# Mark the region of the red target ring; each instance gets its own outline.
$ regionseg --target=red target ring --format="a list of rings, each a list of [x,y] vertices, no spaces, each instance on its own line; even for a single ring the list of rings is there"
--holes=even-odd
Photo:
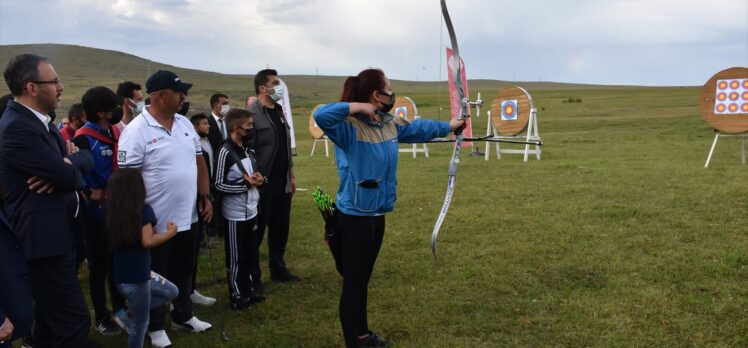
[[[730,99],[731,101],[735,101],[739,98],[739,94],[737,92],[734,92],[730,93]]]
[[[723,92],[722,92],[718,94],[717,99],[720,101],[725,101],[727,98],[727,94]]]
[[[744,92],[742,95],[742,99],[746,101],[748,101],[748,92]]]
[[[741,86],[740,85],[739,81],[735,80],[733,80],[730,84],[730,88],[733,89],[737,89]]]
[[[738,105],[734,103],[732,104],[730,104],[728,109],[729,109],[730,112],[734,112],[738,111]]]
[[[743,112],[744,112],[748,113],[748,103],[744,103],[741,108]]]
[[[728,87],[728,83],[725,81],[720,81],[718,84],[718,88],[721,90],[723,90],[727,88]]]
[[[513,115],[514,113],[514,109],[513,105],[506,105],[505,110],[505,114],[508,115]]]
[[[718,104],[716,108],[717,112],[721,113],[725,111],[726,110],[726,106],[723,104]]]

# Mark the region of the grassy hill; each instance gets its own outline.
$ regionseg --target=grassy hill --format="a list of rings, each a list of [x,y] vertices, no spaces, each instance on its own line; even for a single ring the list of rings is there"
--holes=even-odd
[[[228,95],[235,106],[240,106],[249,95],[254,95],[254,89],[251,75],[226,74],[181,68],[145,59],[124,52],[78,46],[57,44],[33,44],[29,45],[0,45],[0,63],[3,69],[12,56],[24,53],[33,53],[48,57],[63,81],[65,88],[62,96],[63,104],[60,111],[64,114],[71,104],[79,101],[81,95],[90,87],[101,85],[114,89],[122,81],[130,80],[144,85],[147,78],[159,69],[171,70],[178,74],[183,80],[194,84],[189,96],[192,111],[207,111],[209,96],[216,92],[221,92]],[[292,107],[306,111],[318,104],[335,100],[339,96],[345,76],[282,75],[292,94]],[[398,95],[408,95],[415,100],[424,115],[433,113],[438,105],[448,107],[446,83],[405,81],[393,80],[393,84]],[[507,86],[520,84],[530,91],[549,90],[620,88],[615,86],[602,86],[541,82],[512,82],[492,80],[469,80],[469,86],[473,95],[482,92],[483,99],[488,100],[500,89]],[[422,102],[423,97],[436,94],[439,98],[439,103]],[[8,93],[7,87],[3,82],[0,86],[0,95]]]
[[[463,150],[452,205],[439,236],[439,261],[433,261],[428,246],[431,230],[443,202],[451,147],[445,144],[430,145],[430,158],[400,155],[398,179],[398,201],[394,212],[387,215],[387,231],[369,290],[369,322],[372,329],[396,341],[398,347],[747,347],[748,339],[748,166],[740,164],[736,139],[722,139],[709,169],[702,168],[714,133],[698,113],[698,87],[654,88],[517,83],[530,91],[539,108],[539,132],[544,142],[542,161],[523,162],[520,156],[505,155],[501,160],[470,156]],[[224,311],[231,342],[221,342],[219,330],[202,334],[167,331],[177,347],[342,347],[338,308],[340,281],[322,236],[323,222],[307,190],[294,197],[287,262],[305,280],[292,286],[268,281],[268,300],[244,312]],[[66,84],[65,100],[75,100],[88,85],[103,84],[111,87],[124,78],[145,80],[148,63],[152,71],[163,66],[120,53],[76,47],[43,45],[33,47],[51,58]],[[336,191],[338,180],[333,160],[319,151],[309,157],[312,143],[305,129],[309,111],[314,104],[337,99],[343,77],[284,76],[292,91],[299,153],[293,160],[300,188]],[[249,76],[227,75],[172,68],[196,86],[190,96],[194,104],[207,104],[207,96],[215,90],[228,92],[237,107],[251,90]],[[445,86],[434,83],[394,81],[397,94],[413,96],[424,116],[434,118],[440,106],[447,106]],[[208,254],[201,253],[198,286],[200,292],[226,299],[225,273],[219,271],[220,291],[214,291]],[[469,81],[472,93],[480,91],[488,101],[507,81]],[[221,320],[217,308],[196,308],[197,316],[218,326]],[[124,346],[125,337],[103,338],[92,331],[92,336],[109,347]],[[1,46],[1,61],[28,47]],[[476,134],[485,132],[485,112],[473,121]],[[223,253],[220,247],[215,253],[219,270],[223,270]],[[262,264],[265,275],[267,254],[262,245]],[[570,96],[582,102],[567,104]],[[85,284],[87,277],[84,269],[80,277]]]

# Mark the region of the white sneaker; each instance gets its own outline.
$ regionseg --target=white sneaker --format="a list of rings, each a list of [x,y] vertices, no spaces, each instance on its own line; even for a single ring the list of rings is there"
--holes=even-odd
[[[172,343],[164,330],[157,330],[159,331],[147,332],[150,337],[152,346],[155,347],[162,348],[166,347],[170,347]]]
[[[194,290],[192,294],[190,296],[191,302],[194,304],[198,304],[204,306],[211,306],[216,303],[216,299],[211,297],[206,296],[200,293],[196,290]]]
[[[202,332],[212,328],[211,324],[200,320],[194,316],[186,322],[181,324],[176,322],[172,321],[171,328],[175,330],[186,330],[194,332]]]

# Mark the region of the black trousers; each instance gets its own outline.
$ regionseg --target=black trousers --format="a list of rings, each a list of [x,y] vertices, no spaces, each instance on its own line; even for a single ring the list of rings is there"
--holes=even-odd
[[[79,270],[80,265],[88,256],[88,251],[86,231],[87,209],[87,203],[81,199],[78,206],[79,212],[78,216],[74,217],[71,226],[71,238],[73,238],[73,252],[76,270]]]
[[[112,308],[114,312],[125,307],[125,299],[117,289],[112,277],[112,255],[109,247],[105,224],[104,220],[93,218],[88,218],[86,225],[86,234],[88,250],[89,286],[90,295],[94,309],[96,322],[99,322],[111,316],[111,312],[107,309],[106,302],[106,287],[108,287]]]
[[[366,217],[346,215],[341,213],[338,222],[338,230],[340,234],[342,249],[340,264],[343,278],[343,283],[339,306],[340,321],[347,347],[355,346],[358,336],[365,335],[369,331],[367,313],[368,285],[383,239],[385,228],[385,216],[376,216]]]
[[[253,288],[253,284],[250,272],[252,268],[259,268],[259,247],[257,233],[255,228],[256,218],[245,221],[235,221],[227,220],[227,228],[225,232],[225,258],[227,274],[227,281],[229,288],[229,294],[232,299],[249,296]]]
[[[287,266],[285,262],[284,257],[289,235],[291,202],[292,198],[292,193],[285,193],[285,189],[287,182],[284,178],[271,178],[264,189],[260,194],[260,199],[259,203],[260,209],[257,221],[258,229],[258,245],[261,244],[266,226],[268,231],[269,267],[271,274],[282,274],[287,272]],[[261,272],[259,266],[251,270],[252,279],[261,279]]]
[[[74,257],[71,255],[28,260],[29,276],[32,294],[35,301],[34,316],[33,347],[71,347],[76,348],[86,346],[90,323],[90,318],[86,303],[76,275]]]
[[[209,228],[209,224],[203,222],[199,216],[197,231],[196,245],[195,252],[195,258],[196,262],[193,268],[192,283],[191,288],[192,286],[193,292],[197,289],[196,286],[196,282],[199,259],[200,246],[205,239],[206,239]]]
[[[151,270],[164,276],[178,287],[179,294],[172,302],[174,309],[171,313],[172,321],[183,324],[193,316],[193,307],[190,298],[192,291],[192,277],[197,256],[196,250],[197,246],[198,224],[194,223],[189,231],[178,232],[176,236],[159,246],[151,249],[152,263]],[[167,304],[151,310],[148,331],[165,330],[165,316]]]

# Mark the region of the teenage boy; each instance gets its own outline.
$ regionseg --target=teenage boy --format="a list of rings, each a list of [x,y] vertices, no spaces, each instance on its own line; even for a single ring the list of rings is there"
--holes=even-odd
[[[96,320],[96,330],[106,336],[116,335],[121,332],[116,323],[127,332],[130,321],[125,309],[125,301],[112,280],[111,273],[111,255],[105,226],[104,203],[106,185],[110,175],[117,167],[115,154],[117,141],[112,125],[120,122],[121,113],[114,112],[118,107],[118,99],[115,93],[108,88],[99,86],[87,90],[82,98],[82,104],[87,120],[86,124],[76,131],[73,143],[81,149],[90,151],[94,160],[94,170],[84,175],[86,183],[86,238],[88,249],[89,289]],[[112,309],[111,313],[106,307],[106,288],[108,284]],[[112,311],[116,315],[112,319]]]
[[[219,148],[215,180],[215,189],[223,194],[222,214],[227,221],[225,235],[225,241],[227,276],[232,310],[241,310],[247,308],[250,304],[264,300],[264,297],[254,293],[250,270],[251,265],[259,267],[259,239],[257,235],[256,219],[258,212],[259,193],[257,187],[265,184],[265,178],[259,173],[253,150],[246,145],[253,127],[252,113],[243,109],[232,109],[227,113],[226,120],[230,135]]]

